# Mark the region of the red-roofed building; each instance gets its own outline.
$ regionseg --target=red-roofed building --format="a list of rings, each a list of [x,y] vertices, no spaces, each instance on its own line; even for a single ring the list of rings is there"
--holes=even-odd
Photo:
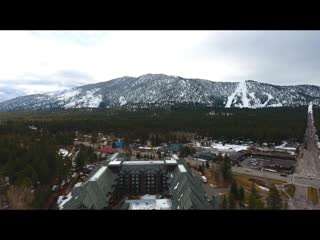
[[[99,148],[98,152],[108,154],[112,154],[118,151],[117,150],[117,149],[112,148],[108,147],[104,147],[100,149]]]

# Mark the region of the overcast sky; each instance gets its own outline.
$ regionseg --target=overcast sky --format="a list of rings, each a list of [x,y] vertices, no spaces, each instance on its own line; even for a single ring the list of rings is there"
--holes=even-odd
[[[200,78],[215,81],[232,81],[236,82],[250,79],[262,82],[283,85],[308,84],[320,85],[320,31],[0,31],[0,101],[27,94],[40,93],[64,89],[81,85],[109,80],[123,76],[138,76],[149,73],[161,73],[189,78]]]

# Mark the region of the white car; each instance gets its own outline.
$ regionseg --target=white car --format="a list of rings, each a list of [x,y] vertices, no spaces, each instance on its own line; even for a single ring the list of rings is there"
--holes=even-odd
[[[207,183],[207,178],[204,176],[201,177],[202,181],[202,182]]]

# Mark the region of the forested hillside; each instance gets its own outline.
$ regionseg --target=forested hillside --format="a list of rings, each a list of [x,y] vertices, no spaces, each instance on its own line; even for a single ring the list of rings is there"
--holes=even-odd
[[[175,133],[180,132],[192,133],[199,137],[205,136],[219,141],[248,140],[260,143],[271,142],[279,143],[284,140],[302,141],[305,129],[307,112],[305,108],[277,108],[255,109],[194,108],[177,107],[169,111],[154,109],[135,111],[119,110],[91,110],[86,109],[67,111],[47,112],[1,113],[0,118],[0,178],[9,177],[11,189],[0,189],[1,193],[7,192],[9,196],[25,196],[23,208],[41,208],[47,199],[51,191],[50,187],[56,179],[65,179],[70,175],[71,159],[63,159],[58,154],[59,147],[72,146],[76,131],[95,135],[99,132],[110,134],[125,138],[125,145],[137,139],[144,141],[150,139],[154,145],[164,142],[168,143],[187,142],[184,138]],[[315,121],[318,129],[320,116],[319,112],[315,109]],[[83,157],[82,165],[87,161]]]

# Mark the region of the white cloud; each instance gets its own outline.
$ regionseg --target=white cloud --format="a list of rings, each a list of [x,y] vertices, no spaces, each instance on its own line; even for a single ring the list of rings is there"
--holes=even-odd
[[[123,76],[138,76],[148,73],[161,73],[191,78],[201,78],[216,81],[239,81],[244,79],[267,80],[271,72],[275,74],[280,73],[283,80],[288,76],[303,76],[303,68],[297,74],[288,62],[295,58],[298,65],[301,55],[305,67],[312,65],[318,67],[317,34],[309,34],[299,40],[298,36],[305,36],[305,33],[295,33],[295,38],[291,37],[290,33],[279,34],[270,32],[199,31],[0,31],[0,84],[1,100],[4,94],[3,88],[16,89],[16,93],[22,94],[37,93],[49,90],[59,90],[68,87],[103,81]],[[313,46],[304,50],[304,41]],[[312,62],[306,61],[313,52]],[[273,53],[271,49],[277,49]],[[262,79],[253,78],[258,77]]]
[[[0,79],[16,79],[19,77],[32,74],[40,76],[50,75],[63,70],[71,70],[84,72],[92,76],[92,82],[107,80],[125,75],[131,75],[136,76],[151,72],[155,72],[188,76],[190,67],[195,65],[197,60],[193,55],[194,48],[203,42],[206,38],[209,32],[199,31],[109,31],[103,38],[99,31],[99,41],[94,42],[94,44],[76,44],[82,33],[83,38],[88,38],[88,33],[72,32],[72,37],[63,37],[63,32],[59,33],[53,32],[42,32],[10,31],[11,32],[4,31],[0,33],[0,66],[2,66],[2,71],[0,71]],[[93,32],[89,38],[95,35]]]

